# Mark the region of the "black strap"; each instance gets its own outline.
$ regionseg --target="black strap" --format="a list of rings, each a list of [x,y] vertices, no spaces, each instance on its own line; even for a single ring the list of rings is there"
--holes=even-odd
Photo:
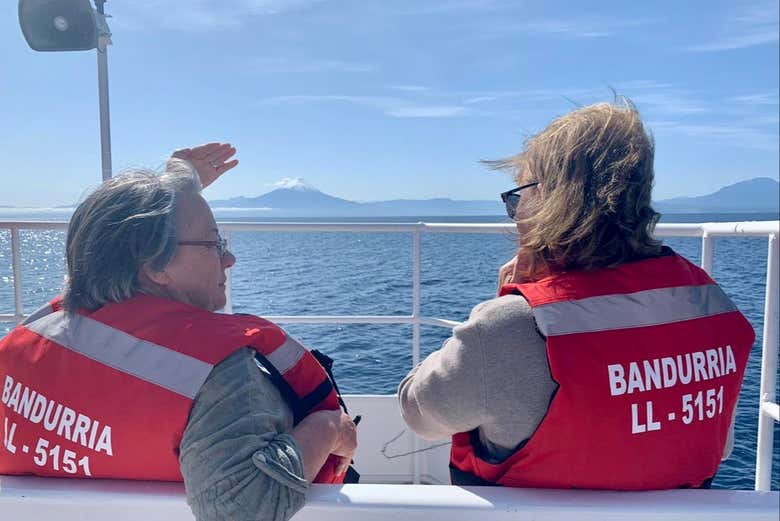
[[[449,466],[451,483],[452,485],[467,486],[501,486],[499,485],[485,480],[469,472],[458,469],[451,462]]]
[[[332,382],[328,379],[326,379],[318,385],[314,390],[304,397],[299,399],[299,406],[301,409],[304,416],[308,415],[311,411],[314,408],[328,396],[334,388]]]
[[[356,471],[352,465],[350,465],[346,472],[344,483],[347,484],[354,484],[359,483],[360,478],[360,474]]]
[[[327,378],[310,393],[304,397],[299,397],[283,376],[265,356],[255,350],[255,360],[268,371],[272,380],[292,410],[294,418],[294,425],[298,424],[306,415],[329,395],[331,391],[335,390],[340,405],[345,413],[349,413],[342,398],[332,373],[333,359],[316,350],[311,350],[312,354],[326,371]]]
[[[332,373],[333,359],[315,349],[310,351],[326,372],[327,378],[304,398],[299,397],[275,366],[269,362],[265,356],[255,350],[255,358],[259,364],[263,366],[269,374],[272,381],[292,410],[294,418],[294,425],[296,425],[306,417],[310,411],[325,399],[333,389],[344,412],[348,413],[346,406],[342,398]],[[344,483],[359,483],[360,475],[350,464],[346,472]]]
[[[311,353],[324,368],[337,395],[338,400],[344,412],[348,414],[348,410],[345,403],[342,398],[341,394],[332,371],[334,360],[327,355],[317,350],[310,350]]]
[[[304,409],[301,399],[273,364],[269,362],[265,356],[259,352],[255,350],[255,358],[258,363],[264,367],[269,374],[272,381],[281,394],[283,398],[291,409],[294,417],[293,423],[296,425],[306,416],[306,409]]]
[[[704,489],[710,489],[713,481],[715,478],[715,476],[712,476],[712,477],[705,479],[700,486],[696,487],[693,487],[693,486],[689,484],[685,484],[678,487],[676,488],[683,489],[689,489],[693,488]]]

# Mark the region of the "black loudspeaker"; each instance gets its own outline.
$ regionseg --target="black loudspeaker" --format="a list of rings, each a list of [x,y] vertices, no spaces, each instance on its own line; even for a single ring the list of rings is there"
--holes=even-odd
[[[90,0],[19,0],[19,6],[18,10],[21,29],[28,44],[34,51],[70,51],[89,50],[97,47],[97,33],[95,15]]]

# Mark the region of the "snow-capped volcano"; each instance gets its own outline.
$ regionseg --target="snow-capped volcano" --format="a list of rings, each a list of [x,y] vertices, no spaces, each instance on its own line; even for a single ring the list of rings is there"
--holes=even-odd
[[[262,195],[255,197],[240,197],[224,200],[212,201],[213,207],[264,208],[283,214],[308,215],[315,215],[319,213],[346,215],[353,213],[360,204],[323,193],[305,182],[302,178],[285,178],[271,184],[272,190]]]
[[[269,185],[272,189],[287,189],[304,191],[309,190],[317,190],[303,179],[299,177],[292,178],[286,177],[278,181]]]

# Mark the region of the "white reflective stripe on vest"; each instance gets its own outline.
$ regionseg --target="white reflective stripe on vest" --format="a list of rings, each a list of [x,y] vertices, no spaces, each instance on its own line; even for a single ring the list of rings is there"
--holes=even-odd
[[[304,355],[307,350],[293,338],[288,335],[284,343],[271,353],[265,357],[276,369],[279,373],[284,374],[298,363]]]
[[[686,286],[655,289],[627,294],[617,294],[591,297],[578,300],[564,301],[541,305],[532,309],[539,331],[546,336],[551,336],[653,326],[712,316],[733,311],[738,309],[717,284],[697,286]]]
[[[23,325],[27,325],[49,314],[55,312],[51,304],[45,304],[30,315],[22,322]]]
[[[63,311],[57,311],[26,325],[26,328],[68,349],[123,372],[187,397],[193,399],[212,369],[212,365],[185,354],[138,338],[90,318],[78,314],[69,316]]]

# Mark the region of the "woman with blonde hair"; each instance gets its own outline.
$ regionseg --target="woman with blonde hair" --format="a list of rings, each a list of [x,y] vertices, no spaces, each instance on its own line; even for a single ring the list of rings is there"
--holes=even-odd
[[[750,324],[710,276],[652,237],[659,214],[651,208],[654,144],[635,107],[627,100],[583,107],[553,121],[545,130],[527,141],[524,151],[512,158],[489,163],[494,167],[511,169],[519,186],[500,195],[519,232],[520,252],[499,271],[499,297],[475,306],[467,322],[455,328],[451,338],[410,373],[398,387],[403,418],[414,431],[428,440],[452,437],[451,472],[453,484],[638,490],[684,487],[708,487],[723,456],[730,452],[730,435],[738,394],[755,334]]]

